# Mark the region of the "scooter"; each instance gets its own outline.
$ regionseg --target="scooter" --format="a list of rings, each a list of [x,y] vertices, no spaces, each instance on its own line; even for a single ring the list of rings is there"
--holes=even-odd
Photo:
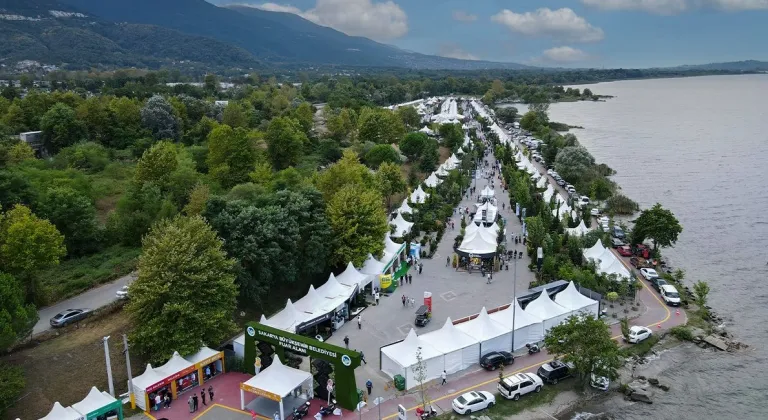
[[[297,420],[301,419],[308,414],[310,406],[310,402],[308,401],[303,404],[297,408],[298,407],[294,407],[293,410],[292,419]]]
[[[528,349],[528,354],[531,355],[537,353],[538,353],[541,351],[540,347],[536,344],[526,344],[526,348]]]
[[[336,401],[334,398],[329,405],[321,407],[319,413],[321,416],[325,416],[333,414],[333,413],[336,408]]]
[[[417,416],[422,420],[426,420],[437,416],[437,412],[431,405],[427,411],[426,411],[419,407],[416,412]]]

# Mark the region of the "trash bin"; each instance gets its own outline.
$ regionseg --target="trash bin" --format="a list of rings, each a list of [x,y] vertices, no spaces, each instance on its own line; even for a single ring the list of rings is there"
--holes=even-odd
[[[394,384],[397,390],[402,391],[406,390],[405,389],[405,378],[401,375],[397,374],[399,375],[395,375],[394,380]]]

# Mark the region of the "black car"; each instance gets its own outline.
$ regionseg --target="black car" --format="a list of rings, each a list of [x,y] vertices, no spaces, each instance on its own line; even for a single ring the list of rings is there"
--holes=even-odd
[[[543,365],[538,369],[537,374],[546,383],[554,385],[558,383],[561,380],[572,376],[572,367],[565,363],[556,360]]]
[[[618,226],[614,226],[611,233],[613,237],[621,240],[625,240],[626,239],[626,235],[624,231],[619,227]]]
[[[652,278],[650,281],[654,289],[658,292],[660,292],[661,286],[669,284],[664,279],[657,277],[656,278]]]
[[[487,370],[494,370],[498,368],[503,365],[506,365],[514,363],[514,357],[511,353],[504,351],[497,351],[488,353],[481,357],[480,361],[480,365]]]

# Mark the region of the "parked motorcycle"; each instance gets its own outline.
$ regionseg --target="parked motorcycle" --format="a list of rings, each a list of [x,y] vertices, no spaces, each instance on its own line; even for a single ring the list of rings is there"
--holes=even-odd
[[[526,344],[526,348],[528,349],[528,354],[531,355],[537,353],[538,353],[542,350],[540,348],[537,344],[533,343],[535,344]]]
[[[310,402],[308,401],[298,407],[294,407],[292,416],[293,420],[297,420],[301,419],[308,414],[310,406]]]
[[[431,405],[428,410],[424,411],[421,407],[417,408],[416,413],[418,417],[422,420],[427,420],[431,418],[433,418],[437,416],[437,412]]]
[[[336,408],[336,399],[332,400],[330,405],[321,407],[319,413],[322,416],[327,416],[333,414],[333,413]]]

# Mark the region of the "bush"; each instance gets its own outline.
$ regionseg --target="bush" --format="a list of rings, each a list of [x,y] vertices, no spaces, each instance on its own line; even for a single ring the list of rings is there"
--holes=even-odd
[[[4,363],[0,363],[0,417],[4,414],[5,409],[13,404],[21,393],[25,386],[25,381],[22,368]]]
[[[109,151],[101,145],[93,142],[84,142],[62,149],[56,156],[54,160],[54,165],[60,169],[71,168],[83,170],[84,172],[91,173],[102,171],[110,162]]]
[[[686,326],[676,326],[669,330],[671,335],[678,339],[682,341],[692,341],[694,337],[691,330]]]
[[[639,211],[639,205],[635,202],[629,198],[621,194],[617,194],[609,198],[606,202],[606,210],[611,213],[617,214],[630,215],[638,211]]]

